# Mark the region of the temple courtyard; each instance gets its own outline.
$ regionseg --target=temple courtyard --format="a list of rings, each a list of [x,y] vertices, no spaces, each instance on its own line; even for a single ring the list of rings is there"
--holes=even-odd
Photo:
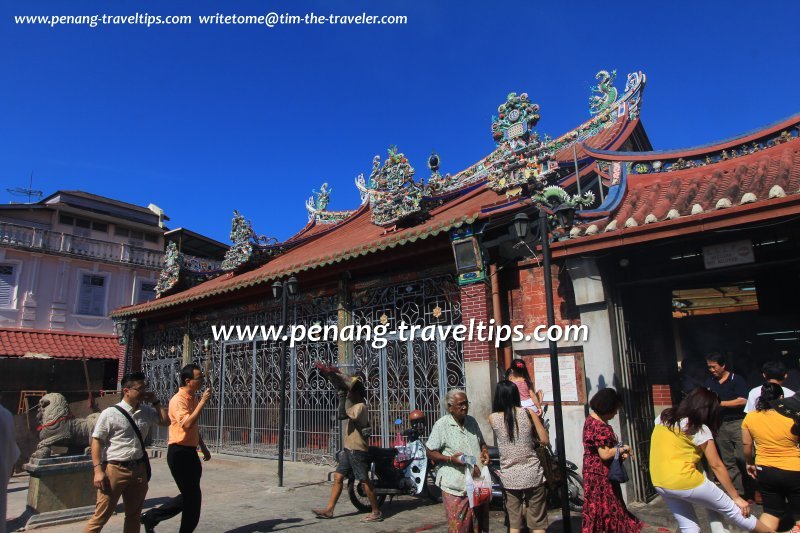
[[[447,531],[442,506],[417,497],[402,497],[386,502],[382,508],[385,519],[382,523],[363,524],[359,522],[362,515],[351,504],[345,490],[336,509],[336,519],[320,520],[312,515],[310,508],[324,506],[330,493],[331,484],[326,480],[333,467],[286,462],[284,488],[277,487],[277,461],[216,454],[204,467],[202,482],[203,508],[198,532],[221,533],[248,533],[302,529],[312,531],[441,532]],[[165,457],[152,459],[153,474],[145,508],[156,506],[177,494],[177,489],[169,473]],[[27,493],[28,475],[13,476],[9,485],[9,532],[21,526],[24,516]],[[674,530],[676,523],[658,497],[648,505],[633,504],[630,509],[648,524]],[[37,530],[48,533],[74,533],[82,528],[83,522],[73,522],[44,527]],[[121,504],[103,531],[121,533],[124,518]],[[491,531],[505,531],[502,511],[494,508],[491,513]],[[176,533],[179,528],[179,516],[158,526],[157,533]],[[550,532],[562,531],[559,509],[550,510]],[[580,531],[580,517],[576,514],[573,518],[572,531]]]

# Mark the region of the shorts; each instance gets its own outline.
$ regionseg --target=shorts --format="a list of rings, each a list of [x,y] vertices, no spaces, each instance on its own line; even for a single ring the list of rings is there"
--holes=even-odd
[[[512,529],[521,529],[526,527],[530,530],[546,529],[548,524],[547,520],[546,497],[545,485],[541,485],[533,488],[517,490],[511,489],[506,489],[506,508],[509,520],[509,527]]]
[[[787,511],[794,513],[796,519],[800,510],[800,471],[793,471],[765,466],[757,466],[757,483],[762,496],[764,512],[774,516],[780,517]]]
[[[363,481],[368,479],[368,475],[370,464],[370,457],[367,452],[358,450],[350,450],[345,448],[338,454],[339,463],[335,471],[347,477],[352,473],[353,477],[358,481]]]

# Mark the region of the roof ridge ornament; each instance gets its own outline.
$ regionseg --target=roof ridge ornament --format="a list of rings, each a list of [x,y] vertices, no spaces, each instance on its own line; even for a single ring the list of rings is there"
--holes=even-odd
[[[562,206],[573,208],[581,207],[590,207],[595,201],[595,194],[591,191],[587,191],[580,195],[569,195],[562,187],[555,185],[551,185],[544,188],[540,191],[532,195],[532,200],[536,203],[543,204],[549,208],[552,209]]]
[[[428,168],[432,171],[424,188],[423,194],[426,196],[434,196],[446,192],[458,185],[458,180],[448,173],[443,176],[439,173],[440,161],[440,157],[434,150],[429,157],[427,162]]]
[[[320,187],[320,191],[312,190],[313,195],[306,200],[306,209],[308,213],[309,221],[322,224],[335,224],[344,220],[351,215],[354,211],[328,211],[327,208],[332,190],[328,188],[328,183],[326,182]]]
[[[279,245],[277,239],[256,234],[252,227],[251,221],[245,219],[238,211],[234,209],[230,238],[233,243],[225,255],[221,267],[223,271],[237,273],[267,262],[274,256],[284,251],[284,247]]]
[[[156,286],[156,298],[159,298],[174,288],[179,282],[181,268],[184,260],[182,253],[178,251],[176,243],[170,240],[165,251],[164,264],[160,273]]]
[[[605,70],[601,70],[596,74],[595,78],[599,83],[591,88],[592,92],[598,93],[590,96],[590,114],[595,115],[609,108],[617,101],[618,91],[613,85],[617,74],[616,70],[609,71]]]
[[[489,173],[487,186],[496,192],[505,194],[509,197],[520,196],[529,185],[539,190],[548,184],[548,178],[552,175],[556,175],[554,166],[548,163],[552,156],[542,153],[543,144],[533,128],[539,121],[539,106],[530,101],[527,93],[518,94],[513,92],[508,94],[506,101],[498,107],[498,115],[492,117],[492,135],[498,147],[497,156]]]
[[[185,254],[179,251],[175,241],[169,241],[165,251],[164,264],[157,280],[155,291],[157,299],[176,291],[191,287],[219,276],[223,273],[218,262],[210,259],[197,257]]]
[[[423,194],[424,185],[421,179],[418,183],[413,180],[415,171],[403,153],[399,153],[397,147],[393,145],[388,149],[388,157],[381,167],[381,157],[377,154],[373,160],[373,167],[370,175],[368,193],[369,200],[372,213],[372,222],[379,226],[388,228],[413,217],[422,215],[424,211],[421,203]]]

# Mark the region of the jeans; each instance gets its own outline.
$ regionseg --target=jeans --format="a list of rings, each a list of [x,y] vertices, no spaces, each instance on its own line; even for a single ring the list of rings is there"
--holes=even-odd
[[[747,518],[743,517],[740,510],[734,503],[732,499],[709,480],[705,479],[701,485],[693,489],[685,490],[674,490],[655,487],[655,489],[662,497],[679,524],[679,528],[682,533],[700,533],[701,529],[693,504],[699,505],[706,508],[711,522],[716,522],[720,519],[719,515],[723,515],[726,519],[741,528],[751,532],[756,526],[758,520],[752,515]]]

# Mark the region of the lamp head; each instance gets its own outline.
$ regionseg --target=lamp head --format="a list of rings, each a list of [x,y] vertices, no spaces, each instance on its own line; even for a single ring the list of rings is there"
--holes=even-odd
[[[283,291],[283,284],[279,281],[275,281],[272,285],[272,289],[273,297],[276,299],[280,299],[282,295]]]
[[[288,296],[294,296],[297,294],[299,286],[298,280],[295,276],[291,276],[286,282],[285,284],[288,291]]]
[[[519,213],[514,216],[512,223],[509,228],[509,232],[514,240],[518,242],[520,241],[524,241],[528,234],[529,230],[529,216],[525,213]]]

